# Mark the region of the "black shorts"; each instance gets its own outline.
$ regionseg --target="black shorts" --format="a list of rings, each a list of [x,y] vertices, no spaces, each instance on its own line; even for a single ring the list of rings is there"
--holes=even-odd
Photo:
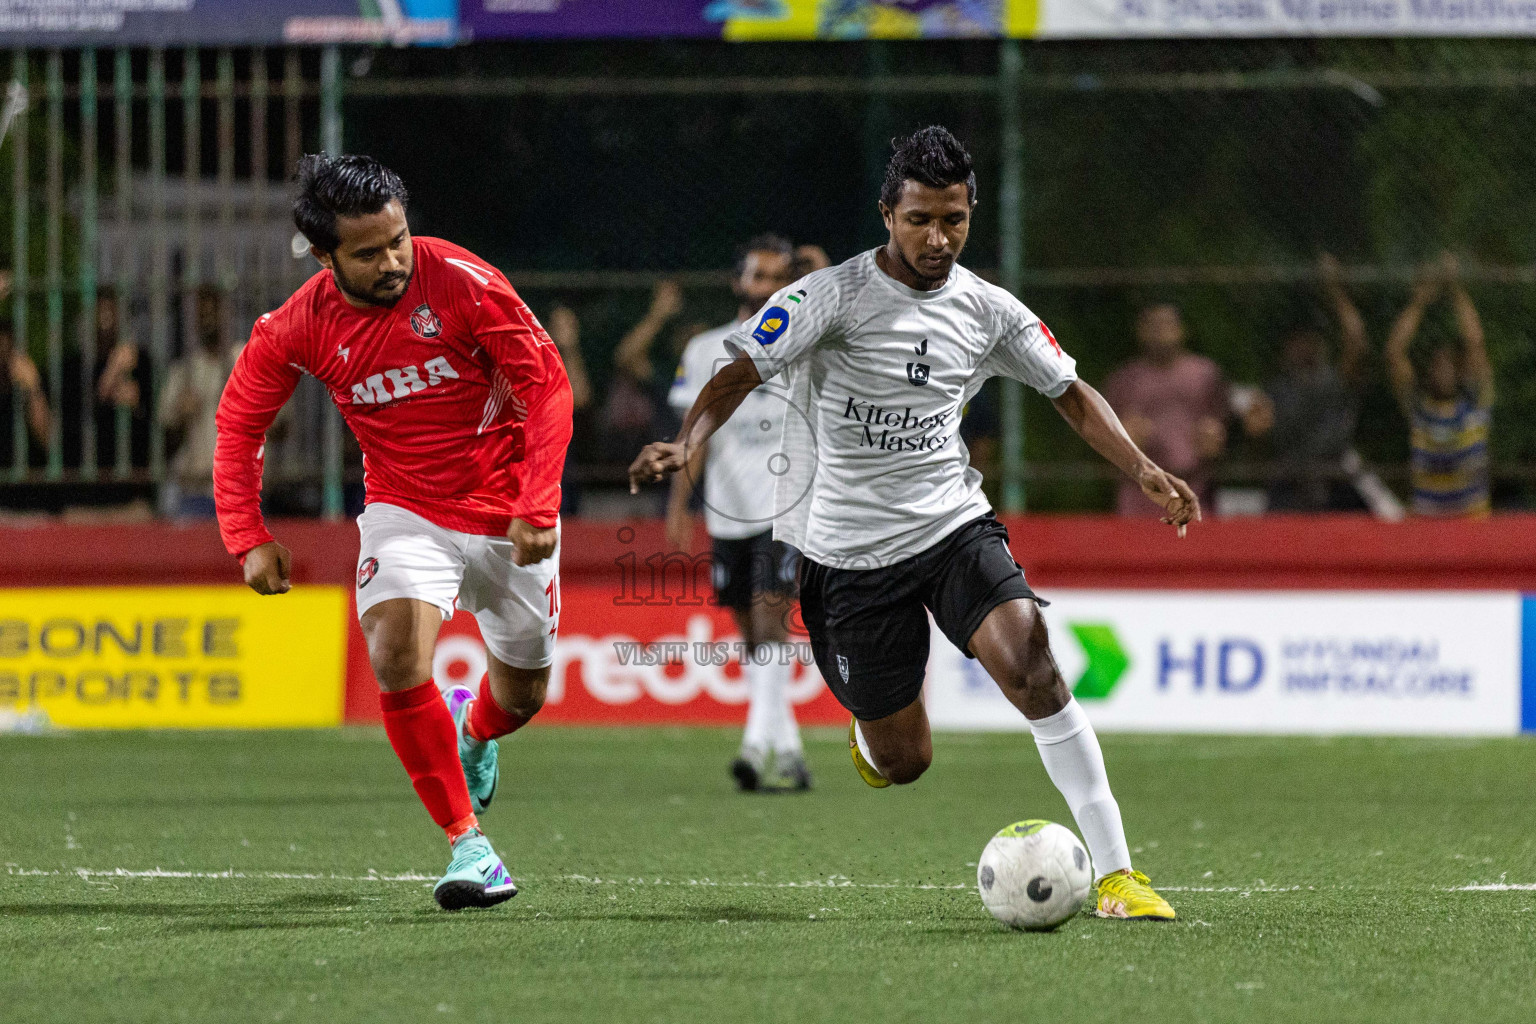
[[[773,539],[771,530],[748,537],[736,539],[712,538],[712,581],[718,604],[736,610],[745,610],[751,607],[754,594],[762,593],[794,598],[800,554],[793,546]]]
[[[928,609],[947,638],[969,658],[969,641],[991,609],[1014,599],[1039,600],[1009,550],[1007,529],[990,513],[969,522],[924,552],[890,566],[865,570],[831,568],[804,558],[800,576],[801,611],[817,665],[839,703],[861,720],[875,720],[902,710],[918,698],[924,682],[929,645]]]

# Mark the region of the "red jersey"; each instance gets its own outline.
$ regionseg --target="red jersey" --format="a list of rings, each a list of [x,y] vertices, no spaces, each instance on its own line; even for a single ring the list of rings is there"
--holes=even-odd
[[[572,430],[572,393],[556,346],[501,273],[465,249],[436,238],[413,238],[414,272],[406,292],[393,307],[356,308],[344,299],[328,270],[316,274],[277,310],[259,318],[225,388],[218,409],[214,483],[218,518],[225,547],[238,556],[272,539],[259,512],[264,436],[304,371],[323,382],[363,449],[366,501],[402,506],[447,529],[482,535],[503,535],[514,516],[542,529],[556,525],[560,500],[560,477]]]

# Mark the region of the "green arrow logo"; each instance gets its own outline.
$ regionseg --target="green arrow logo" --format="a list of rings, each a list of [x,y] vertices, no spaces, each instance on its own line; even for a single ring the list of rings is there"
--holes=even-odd
[[[1073,695],[1081,699],[1102,699],[1109,695],[1130,665],[1130,661],[1111,625],[1099,623],[1068,623],[1069,627],[1079,643],[1087,659],[1087,665],[1073,687]]]

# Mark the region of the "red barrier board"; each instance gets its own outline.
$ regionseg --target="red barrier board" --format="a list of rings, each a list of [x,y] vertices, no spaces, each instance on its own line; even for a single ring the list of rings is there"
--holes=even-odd
[[[687,606],[674,603],[630,605],[616,604],[613,588],[591,583],[563,582],[559,634],[548,697],[538,720],[548,723],[603,724],[741,724],[745,718],[747,691],[740,664],[740,637],[729,611],[711,605]],[[473,616],[461,610],[441,629],[433,671],[436,679],[478,688],[487,657]],[[790,648],[797,656],[789,692],[802,725],[846,725],[847,715],[831,696],[815,666],[798,661],[799,654],[810,660],[802,638]],[[377,687],[368,664],[365,647],[354,619],[349,655],[345,715],[348,722],[379,721]]]
[[[1536,589],[1536,514],[1504,514],[1481,520],[1414,519],[1386,524],[1362,515],[1275,516],[1207,521],[1192,527],[1185,541],[1154,520],[1100,516],[1006,516],[1014,553],[1035,584],[1045,587],[1283,589]],[[214,524],[49,525],[0,527],[0,587],[28,586],[222,583],[240,581],[239,567],[223,550]],[[669,551],[661,521],[598,522],[569,519],[562,524],[563,578],[614,580],[621,558],[645,559]],[[294,553],[294,582],[351,583],[359,540],[354,523],[277,519],[270,528]],[[700,532],[694,549],[707,550]]]
[[[1042,593],[1061,587],[1119,589],[1415,589],[1536,591],[1536,515],[1502,515],[1479,521],[1414,520],[1393,524],[1345,515],[1215,520],[1197,525],[1183,542],[1156,521],[1099,516],[1008,516],[1014,555]],[[745,709],[739,664],[699,664],[698,651],[717,658],[715,645],[737,640],[729,614],[707,603],[707,559],[669,551],[660,521],[598,522],[568,520],[562,525],[562,624],[551,698],[542,719],[567,722],[739,722]],[[0,587],[231,583],[241,580],[239,566],[222,549],[213,523],[187,526],[154,524],[0,526]],[[358,540],[352,522],[274,521],[273,533],[293,550],[293,582],[353,584]],[[378,699],[354,615],[349,618],[346,720],[378,721]],[[478,679],[478,635],[471,617],[462,613],[444,627],[439,665],[453,679]],[[795,690],[803,721],[838,724],[846,720],[811,669],[797,669]],[[642,664],[659,643],[685,644],[686,655],[669,666]],[[701,534],[694,550],[708,550]]]

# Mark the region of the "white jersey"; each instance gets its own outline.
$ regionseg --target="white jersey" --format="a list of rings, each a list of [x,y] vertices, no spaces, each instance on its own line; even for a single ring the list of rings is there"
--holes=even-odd
[[[878,268],[873,249],[838,266],[815,272],[776,294],[761,314],[734,331],[725,342],[733,354],[749,353],[765,382],[785,372],[789,398],[775,498],[774,537],[796,546],[816,562],[839,568],[862,569],[887,566],[921,553],[965,523],[991,511],[958,430],[962,408],[990,376],[1009,376],[1054,399],[1076,379],[1074,360],[1065,354],[1044,324],[1015,297],[956,264],[944,286],[928,292],[907,288]]]
[[[738,539],[766,532],[773,527],[776,479],[789,460],[779,454],[788,396],[783,383],[760,385],[746,398],[733,416],[710,437],[705,465],[704,496],[706,528],[711,538]],[[685,347],[669,397],[669,404],[685,414],[711,377],[734,358],[724,341],[741,326],[740,320],[696,335]]]

